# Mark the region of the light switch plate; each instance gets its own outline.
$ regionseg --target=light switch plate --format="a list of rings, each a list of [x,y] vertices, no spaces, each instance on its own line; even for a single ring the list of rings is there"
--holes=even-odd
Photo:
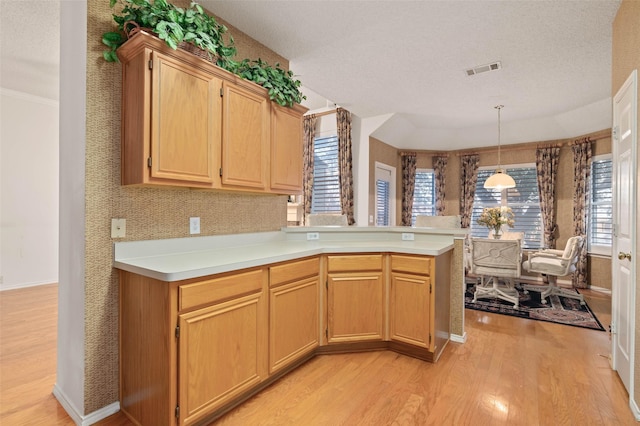
[[[415,237],[414,233],[402,233],[402,240],[405,241],[412,241],[416,238]]]
[[[307,240],[319,240],[319,233],[317,232],[308,232],[307,235]]]
[[[198,217],[190,217],[190,234],[200,234],[200,218]]]
[[[126,219],[120,218],[112,218],[111,227],[111,238],[124,238],[126,235]]]

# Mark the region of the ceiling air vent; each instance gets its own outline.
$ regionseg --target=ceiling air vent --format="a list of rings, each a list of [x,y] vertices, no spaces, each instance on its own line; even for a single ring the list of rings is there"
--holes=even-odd
[[[481,73],[498,70],[501,69],[501,61],[497,61],[492,63],[478,66],[466,70],[466,75],[471,76]]]

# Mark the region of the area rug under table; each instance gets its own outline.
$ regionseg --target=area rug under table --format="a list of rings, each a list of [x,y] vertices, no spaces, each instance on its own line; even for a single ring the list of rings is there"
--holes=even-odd
[[[473,303],[473,294],[475,290],[475,283],[467,283],[465,295],[465,308],[470,309],[543,321],[603,331],[605,330],[595,315],[587,305],[581,305],[579,300],[555,295],[547,297],[547,304],[542,304],[539,291],[529,291],[526,295],[518,285],[519,301],[519,308],[514,308],[513,303],[494,298],[482,298]]]

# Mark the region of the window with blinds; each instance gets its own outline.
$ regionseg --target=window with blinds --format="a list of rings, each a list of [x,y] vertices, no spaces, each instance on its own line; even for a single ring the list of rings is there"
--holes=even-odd
[[[604,158],[598,156],[593,162],[592,160],[590,190],[591,196],[589,214],[589,227],[588,240],[589,252],[606,255],[611,254],[613,232],[612,179],[612,161],[610,155]]]
[[[337,136],[329,136],[331,137],[317,138],[314,141],[314,161],[313,180],[311,213],[341,213],[340,194],[340,184],[338,162],[338,140]]]
[[[412,225],[415,225],[416,217],[418,215],[435,215],[435,182],[433,170],[425,169],[418,169],[416,172],[412,211]]]
[[[389,181],[378,179],[376,182],[376,226],[390,226],[390,217],[389,205],[390,193],[390,186]]]
[[[511,232],[524,232],[523,248],[537,249],[542,247],[542,226],[540,206],[537,184],[537,175],[535,165],[512,168],[507,168],[506,172],[516,181],[516,187],[500,191],[487,190],[483,187],[486,179],[494,173],[496,169],[482,169],[478,171],[478,177],[474,199],[471,222],[471,233],[473,237],[487,237],[489,229],[476,223],[484,208],[490,207],[507,206],[511,208],[515,216],[515,226],[506,231]]]

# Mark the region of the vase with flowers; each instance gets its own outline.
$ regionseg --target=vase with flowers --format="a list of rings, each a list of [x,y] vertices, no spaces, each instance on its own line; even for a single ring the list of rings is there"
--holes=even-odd
[[[478,224],[485,226],[491,231],[493,231],[494,239],[500,239],[501,229],[504,224],[513,228],[515,221],[515,215],[510,207],[502,206],[503,207],[484,208],[482,213],[477,220]]]

